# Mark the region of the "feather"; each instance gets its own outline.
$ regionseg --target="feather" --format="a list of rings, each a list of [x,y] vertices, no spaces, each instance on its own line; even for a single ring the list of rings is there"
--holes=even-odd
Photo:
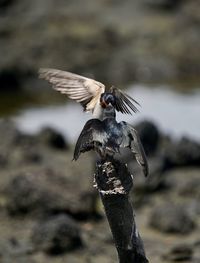
[[[126,114],[131,114],[131,110],[136,113],[138,111],[137,107],[132,103],[134,103],[140,106],[140,104],[135,100],[127,94],[121,91],[121,90],[111,86],[110,91],[116,98],[116,107],[115,105],[116,110]]]
[[[102,121],[97,119],[92,119],[87,122],[84,127],[77,141],[74,152],[74,160],[78,159],[81,153],[83,153],[87,151],[94,150],[99,154],[102,159],[109,155],[113,155],[119,152],[119,148],[126,148],[126,147],[130,148],[132,152],[135,156],[136,160],[143,170],[144,175],[147,176],[149,172],[148,169],[148,165],[145,153],[138,134],[136,130],[130,125],[125,122],[116,123],[115,117],[113,118],[107,118]]]
[[[97,119],[92,119],[88,121],[87,122],[83,128],[76,143],[75,147],[73,160],[75,160],[75,161],[79,158],[80,154],[90,150],[94,150],[95,144],[96,143],[101,143],[101,145],[104,141],[104,138],[105,132],[101,121]]]
[[[55,69],[45,68],[39,69],[39,77],[48,81],[52,86],[56,90],[62,93],[62,94],[66,94],[69,98],[74,100],[80,103],[84,108],[84,110],[94,112],[96,105],[100,104],[100,100],[101,94],[105,93],[105,85],[95,80],[69,72]],[[125,114],[132,114],[132,112],[137,112],[138,110],[135,104],[139,105],[139,103],[129,96],[129,95],[114,87],[110,87],[110,92],[114,95],[115,99],[115,105],[113,105],[117,111],[119,111]]]
[[[141,167],[142,165],[143,172],[146,178],[149,172],[147,159],[146,156],[144,149],[140,140],[140,138],[136,130],[130,125],[125,122],[121,122],[118,124],[120,124],[123,131],[123,137],[121,145],[121,147],[129,147],[135,156],[136,160]]]
[[[103,93],[105,92],[105,86],[101,83],[92,79],[88,78],[72,73],[65,71],[57,70],[55,69],[43,68],[39,70],[39,77],[46,80],[53,85],[53,88],[58,91],[64,94],[68,95],[69,98],[78,101],[76,102],[81,102],[81,104],[86,110],[87,104],[83,103],[85,102],[89,102],[97,96],[98,97]],[[93,107],[91,110],[93,111]]]

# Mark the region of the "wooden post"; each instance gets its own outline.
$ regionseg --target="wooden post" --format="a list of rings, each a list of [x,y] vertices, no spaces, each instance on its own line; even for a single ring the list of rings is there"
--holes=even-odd
[[[147,263],[148,261],[145,255],[145,253],[142,240],[136,227],[134,218],[133,209],[129,199],[129,192],[133,186],[132,177],[128,170],[126,165],[114,159],[109,160],[102,160],[96,164],[95,182],[95,186],[99,192],[111,230],[117,250],[120,263]]]

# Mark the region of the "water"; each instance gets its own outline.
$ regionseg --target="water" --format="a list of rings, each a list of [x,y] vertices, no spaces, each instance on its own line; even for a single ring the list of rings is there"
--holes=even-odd
[[[161,131],[174,137],[179,137],[185,135],[197,140],[200,140],[200,91],[198,90],[188,93],[178,93],[168,87],[149,88],[141,85],[133,85],[127,91],[127,93],[137,100],[142,106],[139,113],[132,116],[127,115],[117,114],[117,120],[119,121],[124,120],[132,124],[136,123],[141,120],[147,119],[152,121],[157,124]],[[28,133],[34,133],[38,131],[42,128],[48,126],[55,128],[63,134],[70,140],[74,142],[79,134],[86,121],[92,117],[89,113],[83,113],[81,106],[73,101],[65,105],[57,106],[51,106],[40,108],[30,108],[22,111],[21,113],[14,117],[14,119],[19,129]]]

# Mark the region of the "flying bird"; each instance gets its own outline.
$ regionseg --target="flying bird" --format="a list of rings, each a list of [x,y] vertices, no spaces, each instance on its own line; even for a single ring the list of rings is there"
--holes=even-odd
[[[132,112],[137,112],[138,110],[135,104],[140,105],[139,103],[127,94],[118,89],[112,86],[107,92],[104,84],[95,80],[89,78],[65,71],[55,69],[45,68],[41,68],[39,71],[39,77],[46,80],[51,84],[52,84],[54,89],[62,93],[62,94],[66,94],[69,98],[74,100],[80,103],[83,107],[85,112],[92,112],[94,118],[102,119],[103,112],[106,107],[111,103],[115,110],[122,113],[127,114],[132,114]]]
[[[145,153],[137,131],[133,127],[127,123],[123,121],[118,123],[115,118],[115,110],[113,106],[109,104],[104,112],[103,120],[95,119],[90,119],[85,125],[77,141],[74,152],[74,160],[77,160],[79,158],[80,154],[88,151],[93,150],[98,154],[101,159],[105,160],[110,157],[114,157],[115,153],[120,153],[120,148],[129,148],[134,155],[136,160],[141,167],[145,176],[149,175],[148,174],[148,165]]]

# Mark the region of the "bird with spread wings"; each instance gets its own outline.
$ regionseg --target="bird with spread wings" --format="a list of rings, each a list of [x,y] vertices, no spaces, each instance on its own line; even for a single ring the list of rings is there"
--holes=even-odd
[[[41,68],[39,71],[39,77],[48,81],[52,85],[54,89],[66,95],[71,99],[81,103],[81,104],[86,112],[92,112],[94,118],[102,119],[102,114],[104,109],[110,102],[116,111],[126,114],[130,114],[138,111],[135,104],[139,105],[139,103],[127,94],[118,89],[112,86],[107,92],[104,84],[95,80],[69,72],[55,69],[45,68]]]
[[[134,155],[137,162],[142,168],[144,175],[147,176],[148,174],[148,164],[144,150],[138,134],[136,130],[132,126],[125,122],[117,122],[115,118],[115,112],[114,107],[110,105],[105,109],[104,113],[106,116],[103,120],[95,119],[91,119],[86,123],[81,132],[75,146],[74,155],[74,160],[77,160],[79,158],[80,154],[88,151],[93,150],[97,153],[100,158],[104,160],[109,160],[110,157],[113,158],[115,154],[120,153],[120,148],[129,148]]]
[[[145,153],[139,137],[136,130],[132,126],[125,122],[118,123],[115,118],[116,116],[115,111],[116,111],[126,114],[130,114],[138,111],[136,106],[134,104],[140,105],[139,103],[127,94],[112,86],[107,92],[104,84],[95,80],[72,73],[55,69],[43,68],[39,70],[39,77],[46,80],[51,84],[52,84],[54,89],[66,95],[71,99],[81,103],[85,111],[92,112],[93,118],[86,123],[76,143],[74,154],[74,160],[78,159],[81,153],[92,150],[95,150],[101,159],[109,158],[120,152],[120,148],[129,148],[135,156],[136,160],[143,170],[144,175],[148,176],[148,165]]]

